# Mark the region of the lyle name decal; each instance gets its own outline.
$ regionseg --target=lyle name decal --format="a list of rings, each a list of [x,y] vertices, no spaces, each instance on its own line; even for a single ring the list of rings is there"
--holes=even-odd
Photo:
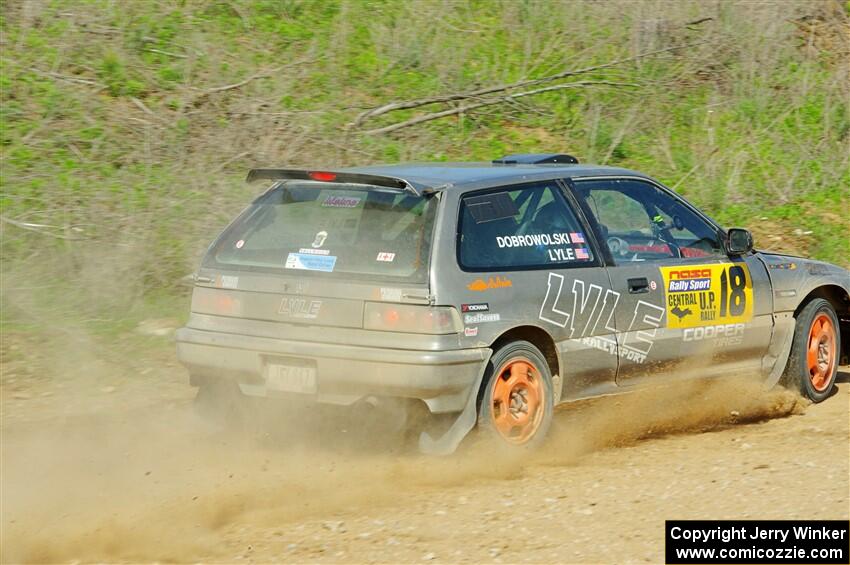
[[[563,328],[569,328],[570,338],[581,338],[583,344],[638,363],[644,362],[652,347],[658,329],[661,325],[664,315],[664,309],[644,301],[640,301],[636,304],[624,343],[618,345],[613,337],[617,331],[613,322],[616,308],[621,296],[618,292],[593,284],[588,284],[581,280],[574,280],[571,289],[564,289],[564,276],[556,273],[549,273],[547,292],[539,314],[539,319]],[[638,331],[635,327],[645,328]]]
[[[294,318],[309,319],[313,319],[317,318],[321,308],[322,302],[318,300],[309,300],[302,298],[284,298],[281,303],[278,313],[287,316]]]

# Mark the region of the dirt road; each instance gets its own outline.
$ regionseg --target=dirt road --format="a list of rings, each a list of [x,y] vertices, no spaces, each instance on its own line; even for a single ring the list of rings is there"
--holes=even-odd
[[[196,418],[191,409],[191,392],[179,367],[166,360],[146,373],[75,382],[3,380],[2,459],[2,562],[139,561],[271,562],[663,562],[663,520],[678,518],[847,518],[850,513],[850,372],[844,368],[836,395],[815,407],[786,391],[763,392],[758,384],[744,379],[695,384],[564,407],[557,416],[551,441],[534,455],[506,456],[474,442],[450,458],[427,458],[405,450],[390,436],[349,417],[330,422],[322,415],[301,415],[297,421],[270,420],[251,432],[227,433]]]

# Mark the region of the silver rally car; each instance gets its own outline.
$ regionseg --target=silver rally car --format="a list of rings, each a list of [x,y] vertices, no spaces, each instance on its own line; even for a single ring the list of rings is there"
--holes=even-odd
[[[188,324],[177,332],[178,354],[200,396],[217,387],[230,387],[240,395],[300,397],[303,401],[347,405],[390,398],[425,404],[430,414],[447,414],[452,423],[437,437],[423,432],[418,445],[425,452],[450,453],[475,425],[512,447],[533,445],[545,437],[556,404],[675,379],[761,373],[768,388],[780,382],[818,403],[831,395],[839,364],[850,356],[850,331],[850,272],[827,263],[754,250],[750,232],[736,228],[726,230],[662,184],[634,170],[580,164],[568,154],[511,155],[489,163],[372,166],[337,170],[254,169],[247,178],[274,182],[211,245],[197,273]]]

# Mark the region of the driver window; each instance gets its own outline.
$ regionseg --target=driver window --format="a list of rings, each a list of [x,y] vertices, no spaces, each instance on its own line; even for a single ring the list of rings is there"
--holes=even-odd
[[[725,255],[715,229],[677,199],[649,183],[633,180],[577,181],[575,190],[599,223],[601,239],[607,243],[616,264],[640,261],[660,261],[671,258],[717,257]]]
[[[628,234],[632,233],[647,235],[651,235],[651,224],[648,216],[642,205],[637,201],[616,190],[597,190],[592,193],[592,197],[589,203],[599,222],[605,225],[611,233]]]

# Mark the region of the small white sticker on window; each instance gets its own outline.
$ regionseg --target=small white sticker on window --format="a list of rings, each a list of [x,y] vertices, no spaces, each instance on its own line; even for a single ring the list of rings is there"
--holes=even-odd
[[[395,255],[395,253],[383,252],[379,252],[376,259],[377,261],[386,262],[390,262],[394,261]]]
[[[329,234],[325,231],[319,231],[316,235],[314,240],[311,245],[314,248],[319,248],[323,246]]]
[[[303,254],[322,255],[329,255],[330,251],[326,249],[299,248],[299,253]]]

